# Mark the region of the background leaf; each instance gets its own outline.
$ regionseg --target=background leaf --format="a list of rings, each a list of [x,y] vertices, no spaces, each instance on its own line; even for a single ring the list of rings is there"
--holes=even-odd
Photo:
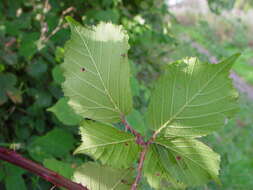
[[[60,121],[66,125],[77,125],[81,122],[82,118],[81,116],[77,115],[67,103],[68,102],[68,98],[64,97],[64,98],[59,99],[57,103],[52,107],[46,110],[53,112]]]
[[[145,134],[147,130],[147,129],[144,122],[144,118],[142,114],[138,111],[134,109],[126,118],[130,126],[132,126],[132,127],[143,135],[145,135]]]
[[[0,105],[4,103],[8,100],[7,95],[13,92],[17,92],[17,88],[16,90],[15,85],[17,81],[17,80],[16,76],[10,73],[5,73],[7,74],[0,73],[0,82],[1,80],[0,85]]]
[[[27,190],[25,182],[22,176],[26,171],[14,165],[8,164],[10,163],[5,163],[5,176],[4,181],[5,179],[5,184],[6,190],[18,190],[16,189],[22,190]]]
[[[52,158],[53,159],[45,159],[43,163],[45,167],[52,170],[69,179],[71,179],[71,178],[73,175],[74,170],[71,166],[71,164],[60,161],[57,160]]]
[[[57,84],[61,84],[64,80],[64,78],[61,67],[58,65],[57,65],[53,68],[52,73],[52,75],[55,83]]]
[[[37,137],[29,146],[29,153],[32,158],[38,161],[44,162],[42,161],[47,158],[48,158],[65,156],[69,154],[72,149],[74,148],[74,144],[75,140],[74,141],[73,135],[68,132],[61,129],[55,128],[42,137]]]

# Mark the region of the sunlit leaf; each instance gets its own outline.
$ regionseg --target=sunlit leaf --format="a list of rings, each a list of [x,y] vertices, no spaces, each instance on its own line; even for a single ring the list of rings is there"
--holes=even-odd
[[[202,185],[206,183],[211,180],[219,182],[218,178],[220,157],[217,153],[213,152],[210,148],[199,141],[189,138],[175,138],[171,139],[167,138],[158,138],[155,142],[151,147],[148,154],[147,159],[145,163],[145,172],[147,176],[150,183],[156,183],[161,182],[166,183],[161,180],[167,179],[170,183],[176,187],[178,184],[174,181],[184,184],[188,186],[195,186]]]
[[[70,98],[69,104],[81,116],[104,122],[117,122],[121,120],[122,115],[126,115],[132,110],[132,101],[129,78],[130,78],[129,69],[129,65],[127,57],[127,52],[129,48],[128,41],[128,37],[125,31],[121,27],[108,23],[101,23],[97,26],[90,29],[81,26],[72,19],[68,18],[71,28],[71,39],[67,43],[65,49],[65,60],[62,66],[64,71],[65,82],[63,84],[63,89],[66,96]]]
[[[75,151],[75,153],[83,153],[88,155],[97,160],[99,160],[104,164],[108,164],[117,167],[121,168],[122,167],[127,168],[131,167],[134,162],[138,159],[140,148],[135,142],[135,137],[129,133],[123,132],[117,129],[112,126],[92,121],[84,121],[80,128],[80,133],[82,137],[82,144]]]
[[[144,173],[144,177],[146,177],[148,182],[150,186],[156,189],[174,189],[172,188],[179,189],[185,189],[185,185],[181,184],[183,183],[178,183],[176,179],[167,171],[165,166],[162,164],[163,160],[158,150],[160,147],[155,144],[150,145],[150,146],[145,159],[143,171]]]
[[[147,118],[150,128],[157,131],[157,134],[164,129],[168,135],[177,136],[199,136],[208,134],[220,128],[224,125],[226,119],[231,117],[237,112],[237,104],[236,100],[238,95],[237,91],[233,88],[231,79],[229,77],[229,71],[239,54],[236,54],[218,64],[201,63],[197,58],[191,58],[185,59],[167,66],[165,72],[155,87],[148,110]]]
[[[129,190],[131,187],[132,182],[133,184],[133,178],[134,174],[132,169],[123,169],[125,170],[114,169],[106,166],[102,166],[92,162],[88,162],[83,165],[77,169],[74,173],[73,180],[76,182],[88,187],[88,189],[97,190]]]

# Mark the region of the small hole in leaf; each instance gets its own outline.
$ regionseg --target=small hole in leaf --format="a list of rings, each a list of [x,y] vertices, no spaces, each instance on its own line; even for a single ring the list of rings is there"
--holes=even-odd
[[[128,143],[125,142],[125,144],[124,142],[125,146],[128,146]]]
[[[85,72],[87,70],[84,68],[85,67],[81,68],[81,72]]]
[[[181,160],[182,159],[181,156],[176,156],[176,160]]]

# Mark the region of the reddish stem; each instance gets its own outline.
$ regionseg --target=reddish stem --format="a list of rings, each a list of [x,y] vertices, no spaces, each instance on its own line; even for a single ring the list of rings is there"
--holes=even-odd
[[[150,143],[151,145],[156,137],[156,135],[153,135],[146,143],[143,136],[138,132],[131,127],[124,118],[122,118],[122,122],[125,126],[126,130],[129,130],[136,138],[136,143],[140,145],[143,149],[140,154],[137,170],[137,175],[133,184],[132,185],[131,190],[137,190],[137,187],[141,179],[142,175],[143,166],[145,159],[146,154],[148,150]]]
[[[25,158],[19,154],[18,154],[14,151],[4,148],[0,147],[0,159],[11,163],[27,170],[41,177],[47,181],[51,182],[53,184],[58,187],[63,187],[69,190],[88,190],[88,188],[74,182],[62,176],[57,173],[46,168],[32,161]]]
[[[143,149],[141,153],[140,152],[140,157],[137,170],[137,175],[133,184],[132,185],[131,190],[137,190],[137,187],[141,179],[142,175],[142,171],[145,158],[146,154],[148,150],[148,145],[149,147],[148,143]]]
[[[125,126],[126,130],[129,130],[136,138],[136,143],[142,146],[144,146],[146,144],[144,140],[144,139],[140,133],[133,129],[134,128],[130,126],[125,119],[122,119],[122,122]]]

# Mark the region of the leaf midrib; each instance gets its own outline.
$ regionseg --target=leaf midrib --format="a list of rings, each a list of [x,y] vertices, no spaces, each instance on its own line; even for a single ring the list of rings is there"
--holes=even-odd
[[[87,43],[83,37],[80,33],[80,32],[75,25],[74,27],[76,31],[80,37],[84,45],[88,52],[89,56],[90,57],[93,64],[95,68],[101,82],[104,88],[105,92],[109,98],[114,107],[121,116],[122,114],[119,108],[113,99],[105,85],[103,80],[101,76],[101,74],[98,69],[95,61],[87,44]]]
[[[109,143],[99,144],[92,146],[86,147],[79,151],[87,150],[88,149],[100,147],[114,145],[121,144],[127,142],[131,142],[135,140],[134,138],[129,138],[131,139],[126,139],[124,140],[111,142]],[[88,136],[87,134],[86,136]]]

